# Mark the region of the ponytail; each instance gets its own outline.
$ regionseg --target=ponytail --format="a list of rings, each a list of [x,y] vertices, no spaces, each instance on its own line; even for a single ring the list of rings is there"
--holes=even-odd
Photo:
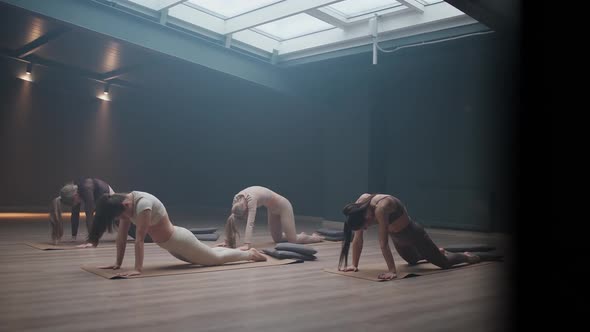
[[[89,232],[87,241],[95,246],[97,246],[100,239],[105,232],[105,231],[112,232],[116,225],[117,218],[124,212],[125,208],[122,202],[126,199],[126,194],[103,194],[98,200],[96,206],[94,219],[91,228]]]
[[[61,197],[55,197],[52,202],[49,215],[50,217],[51,233],[51,237],[54,243],[57,243],[63,236],[63,223],[62,218],[61,201]]]
[[[344,224],[344,237],[342,245],[341,250],[338,267],[339,271],[342,267],[346,267],[348,264],[348,256],[351,240],[352,242],[352,229],[347,220]]]
[[[342,212],[347,218],[344,224],[344,239],[342,245],[338,268],[346,267],[348,263],[348,255],[352,238],[353,240],[352,232],[361,229],[365,222],[365,211],[370,208],[370,203],[372,199],[376,194],[371,194],[362,199],[360,199],[356,202],[347,204],[343,209]]]
[[[235,215],[232,213],[228,218],[225,227],[225,241],[227,246],[231,248],[235,248],[237,247],[236,238],[236,234],[239,238],[240,235],[236,227],[235,222]]]

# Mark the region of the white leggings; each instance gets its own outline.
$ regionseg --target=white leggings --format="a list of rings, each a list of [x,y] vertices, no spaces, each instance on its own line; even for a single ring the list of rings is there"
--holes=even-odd
[[[197,239],[192,232],[182,227],[174,226],[174,232],[168,241],[157,244],[168,251],[177,258],[188,263],[211,266],[216,265],[221,265],[230,262],[250,260],[250,253],[247,251],[222,247],[217,247],[211,248]]]
[[[273,241],[280,242],[286,240],[292,243],[297,243],[297,237],[295,225],[295,221],[293,209],[291,203],[285,198],[281,197],[279,203],[271,209],[267,209],[268,219],[268,225]],[[285,240],[283,237],[283,231],[285,235]]]

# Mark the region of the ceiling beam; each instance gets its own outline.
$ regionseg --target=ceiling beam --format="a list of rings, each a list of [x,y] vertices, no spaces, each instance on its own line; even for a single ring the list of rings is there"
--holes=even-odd
[[[293,93],[286,78],[280,74],[280,69],[267,62],[243,55],[219,45],[199,39],[189,34],[169,27],[163,26],[156,22],[134,15],[97,1],[61,0],[44,1],[32,0],[0,0],[0,1],[88,30],[92,31],[157,52],[229,75],[285,93]]]
[[[145,64],[137,64],[139,65],[134,65],[120,68],[100,75],[100,79],[105,80],[103,81],[108,81],[119,78],[120,77],[124,75],[132,72],[137,71],[148,66]]]
[[[10,59],[24,63],[34,63],[35,66],[42,66],[54,70],[58,70],[64,73],[84,78],[90,80],[102,83],[108,83],[104,80],[99,75],[93,72],[68,65],[51,60],[45,59],[31,54],[26,60],[15,56],[6,52],[0,51],[0,57],[4,57]],[[114,79],[107,82],[110,83],[109,84],[127,88],[140,89],[140,86],[123,80]]]
[[[317,8],[306,11],[307,14],[334,26],[343,29],[350,24],[345,17],[341,15],[334,11],[329,10],[329,8]]]
[[[16,57],[22,58],[26,57],[30,55],[49,42],[57,38],[66,32],[70,30],[69,28],[65,27],[60,27],[38,38],[18,49],[13,52]]]

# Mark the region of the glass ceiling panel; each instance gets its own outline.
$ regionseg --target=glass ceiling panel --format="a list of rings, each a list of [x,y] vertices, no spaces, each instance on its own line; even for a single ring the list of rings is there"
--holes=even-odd
[[[371,13],[375,12],[392,7],[401,6],[399,2],[392,0],[347,0],[340,2],[327,6],[331,9],[339,12],[344,16],[348,17],[352,17]]]
[[[291,39],[308,34],[330,29],[336,27],[316,18],[304,13],[303,13],[288,17],[256,27],[257,30],[281,40]]]
[[[423,4],[424,5],[429,5],[439,3],[445,1],[443,0],[416,0],[419,2]]]
[[[135,3],[148,8],[152,9],[156,9],[157,5],[156,1],[154,0],[129,0],[130,2]]]
[[[189,0],[187,3],[196,5],[226,18],[230,18],[236,16],[282,1],[283,0]]]

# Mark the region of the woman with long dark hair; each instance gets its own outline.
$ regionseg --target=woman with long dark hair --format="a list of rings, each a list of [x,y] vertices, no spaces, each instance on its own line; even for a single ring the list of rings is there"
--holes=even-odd
[[[363,231],[369,226],[377,224],[379,228],[379,240],[381,250],[388,267],[388,272],[377,275],[379,279],[389,280],[397,277],[396,267],[389,245],[390,236],[395,248],[402,258],[412,265],[423,259],[441,268],[446,269],[458,264],[465,263],[472,264],[480,261],[480,257],[470,253],[452,253],[436,246],[421,225],[411,219],[407,212],[405,207],[399,199],[393,196],[385,194],[369,194],[365,193],[359,197],[355,203],[347,204],[342,211],[347,217],[344,226],[344,237],[338,266],[339,270],[347,272],[357,272],[363,244]],[[348,253],[352,242],[352,266],[348,266]]]
[[[117,254],[115,264],[101,267],[106,268],[119,269],[123,261],[126,245],[127,232],[131,224],[136,224],[135,245],[135,269],[121,275],[128,276],[141,274],[143,266],[144,248],[144,237],[149,234],[155,243],[168,251],[177,258],[190,263],[210,266],[215,265],[221,265],[229,262],[250,260],[257,261],[265,261],[266,257],[253,248],[246,251],[237,249],[218,247],[212,248],[202,243],[187,229],[173,225],[163,204],[158,198],[146,192],[133,191],[129,193],[120,193],[104,195],[98,200],[94,222],[88,240],[92,244],[97,245],[100,238],[105,231],[111,231],[116,225],[114,220],[119,219],[117,238]]]
[[[299,234],[296,233],[294,212],[291,204],[288,199],[269,189],[261,186],[252,186],[244,189],[235,195],[232,204],[231,213],[227,220],[225,228],[225,242],[218,245],[234,248],[237,246],[237,237],[239,234],[235,225],[236,220],[246,220],[246,227],[242,249],[246,249],[250,248],[252,235],[257,208],[263,206],[267,208],[268,224],[273,241],[278,242],[282,242],[286,241],[292,243],[306,244],[320,242],[324,239],[316,233],[309,235],[303,232]]]

